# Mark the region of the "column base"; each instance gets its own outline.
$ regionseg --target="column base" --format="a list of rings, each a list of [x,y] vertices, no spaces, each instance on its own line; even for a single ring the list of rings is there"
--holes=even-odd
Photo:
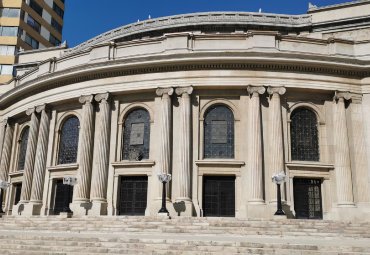
[[[87,201],[75,201],[69,204],[70,208],[73,213],[74,216],[86,216],[89,209],[91,209],[91,202]]]
[[[28,216],[40,215],[42,206],[42,202],[30,202],[26,204],[24,204],[24,209],[21,215]]]
[[[273,215],[273,219],[276,220],[283,220],[287,219],[287,215]]]
[[[157,213],[157,216],[160,218],[170,219],[169,213]]]
[[[107,215],[107,212],[108,206],[107,202],[103,201],[95,201],[93,200],[91,204],[91,208],[88,212],[88,215],[91,216],[96,216]]]
[[[177,198],[173,204],[174,209],[177,214],[177,216],[187,216],[191,217],[193,214],[193,204],[190,198]]]
[[[249,202],[247,206],[247,218],[250,219],[263,219],[268,218],[268,215],[269,211],[265,203],[260,203],[262,202],[256,203],[255,202],[257,201],[253,201],[252,203]]]

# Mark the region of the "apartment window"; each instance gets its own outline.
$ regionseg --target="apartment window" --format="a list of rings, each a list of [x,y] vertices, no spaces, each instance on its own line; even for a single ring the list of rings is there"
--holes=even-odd
[[[0,8],[0,16],[3,17],[19,17],[21,12],[20,9],[8,8]]]
[[[61,17],[62,19],[64,15],[64,12],[62,8],[60,8],[54,1],[53,5],[53,9],[57,15]]]
[[[50,33],[49,42],[55,46],[59,46],[61,43],[58,39],[51,34]]]
[[[0,35],[3,36],[17,36],[18,32],[18,27],[7,27],[4,26],[0,27]]]
[[[43,8],[34,0],[30,0],[29,6],[37,13],[42,17]]]
[[[51,23],[52,27],[56,29],[59,33],[62,33],[62,29],[63,29],[62,25],[61,25],[53,18],[52,17]]]
[[[39,47],[39,42],[30,36],[31,35],[26,34],[25,38],[25,42],[30,45],[33,49],[38,49]]]
[[[13,66],[11,65],[0,65],[0,74],[3,75],[12,75],[13,73]]]
[[[35,20],[34,19],[32,16],[28,15],[27,20],[27,24],[31,26],[35,31],[40,32],[41,28],[41,25]]]
[[[7,55],[5,56],[11,55],[15,55],[15,46],[7,45],[0,45],[0,55]]]

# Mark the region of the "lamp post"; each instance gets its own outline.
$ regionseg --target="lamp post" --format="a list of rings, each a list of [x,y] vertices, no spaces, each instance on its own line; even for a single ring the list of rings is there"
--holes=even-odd
[[[0,192],[1,190],[0,197],[0,214],[3,214],[4,212],[2,208],[3,200],[3,193],[9,186],[11,184],[5,181],[0,180]]]
[[[72,186],[72,187],[77,184],[77,177],[70,176],[66,176],[64,177],[63,178],[63,184],[66,185]],[[63,213],[68,213],[68,214],[72,213],[71,209],[69,207],[69,203],[68,206],[64,206],[62,210]]]
[[[163,186],[162,195],[162,206],[158,213],[164,213],[168,214],[169,213],[166,207],[166,183],[170,182],[172,177],[171,178],[171,174],[161,173],[157,175],[160,182],[162,182]]]
[[[272,176],[272,180],[276,185],[277,183],[277,210],[274,215],[285,215],[285,213],[282,208],[281,195],[281,184],[285,182],[286,174],[285,176],[284,172],[282,172],[278,174]]]

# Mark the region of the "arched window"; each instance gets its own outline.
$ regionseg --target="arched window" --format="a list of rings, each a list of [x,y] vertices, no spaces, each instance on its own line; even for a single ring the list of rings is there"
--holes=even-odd
[[[209,108],[205,114],[204,123],[204,158],[234,158],[234,117],[232,111],[227,107],[223,105],[214,105]]]
[[[59,150],[58,157],[58,164],[65,164],[76,163],[77,161],[78,144],[79,138],[79,119],[75,116],[71,116],[65,120],[60,130]]]
[[[298,108],[292,112],[291,117],[290,134],[291,132],[291,154],[292,160],[311,161],[319,161],[319,145],[317,116],[312,110],[305,108]]]
[[[122,159],[127,160],[140,160],[149,158],[149,153],[150,131],[150,117],[148,112],[144,109],[135,109],[128,114],[125,120],[124,125],[123,135],[122,139],[123,139]]]
[[[18,170],[24,170],[25,162],[27,147],[29,132],[29,128],[28,126],[24,128],[20,137],[19,143],[20,143],[19,151],[18,164]]]

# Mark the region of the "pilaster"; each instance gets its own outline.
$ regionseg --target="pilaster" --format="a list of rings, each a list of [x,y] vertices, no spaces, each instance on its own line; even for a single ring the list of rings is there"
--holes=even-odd
[[[105,93],[101,94],[96,94],[95,99],[99,104],[100,113],[97,119],[97,129],[99,134],[95,143],[95,150],[92,174],[91,194],[90,195],[92,202],[92,207],[90,211],[89,210],[89,215],[107,215],[107,184],[108,178],[109,156],[109,148],[110,126],[110,110],[109,93]]]
[[[8,175],[10,162],[12,145],[13,133],[13,127],[10,123],[9,119],[6,119],[1,122],[1,126],[5,126],[5,131],[4,140],[2,148],[0,166],[0,180],[3,181],[7,181],[8,179]],[[6,211],[5,208],[4,211]]]

